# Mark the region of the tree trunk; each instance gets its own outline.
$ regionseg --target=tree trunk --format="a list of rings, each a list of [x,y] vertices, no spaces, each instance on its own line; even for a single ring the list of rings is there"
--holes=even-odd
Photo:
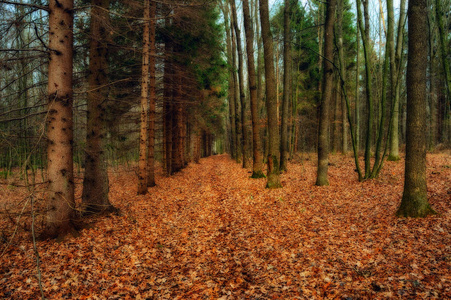
[[[291,47],[290,40],[290,5],[289,0],[284,0],[284,62],[283,60],[284,66],[283,91],[282,110],[281,127],[281,146],[280,167],[280,171],[287,171],[287,161],[289,148],[288,147],[288,122],[289,114],[290,90],[290,85],[289,87],[290,79],[290,51]]]
[[[246,125],[246,103],[244,87],[244,72],[243,68],[244,66],[243,59],[243,55],[240,30],[238,24],[237,13],[236,9],[235,0],[230,0],[231,4],[232,14],[232,23],[235,30],[236,42],[237,51],[238,59],[238,66],[239,88],[239,95],[241,106],[241,129],[242,135],[241,144],[242,152],[243,168],[249,168],[249,161],[247,158],[247,143],[248,139]]]
[[[138,194],[142,195],[147,193],[147,161],[148,139],[147,132],[148,134],[147,123],[148,106],[149,96],[149,68],[150,46],[150,0],[144,0],[144,18],[143,41],[142,67],[141,90],[141,113],[139,145],[138,179]]]
[[[74,197],[73,158],[73,115],[72,111],[73,99],[72,79],[73,75],[73,0],[50,0],[49,5],[49,51],[48,82],[48,105],[47,128],[48,147],[47,152],[48,189],[47,198],[47,223],[46,234],[51,237],[64,236],[73,229],[72,222],[75,204]]]
[[[318,138],[318,164],[316,185],[320,186],[329,185],[328,176],[328,172],[329,136],[328,131],[330,123],[329,117],[330,107],[330,101],[332,96],[333,80],[333,30],[335,19],[335,12],[336,0],[328,0],[326,11],[325,32],[324,43],[323,76],[323,82],[322,99],[320,107],[320,120]]]
[[[343,16],[345,11],[344,4],[344,0],[338,0],[337,15],[337,30],[338,44],[339,66],[342,79],[346,85],[347,80],[346,75],[346,64],[344,55],[343,42]],[[339,84],[339,92],[337,94],[341,100],[342,112],[342,153],[345,154],[348,152],[348,133],[347,122],[346,118],[347,114],[346,101],[342,95],[341,88],[341,84]]]
[[[398,23],[398,27],[396,45],[396,49],[393,50],[394,54],[390,53],[390,60],[394,59],[394,62],[390,61],[391,67],[391,77],[392,87],[392,99],[393,103],[392,120],[390,136],[390,147],[388,160],[395,161],[400,160],[399,151],[399,101],[401,84],[400,83],[400,77],[402,64],[401,63],[401,59],[403,44],[404,29],[406,16],[405,11],[405,0],[401,0],[400,9],[400,14]],[[391,4],[387,2],[387,7],[391,7],[388,12],[388,32],[391,32],[390,26],[394,27],[394,19],[392,24],[390,24],[391,18],[394,18],[393,14],[393,2],[390,0]],[[393,36],[389,41],[394,40]],[[396,68],[393,71],[392,68]]]
[[[108,55],[107,38],[108,30],[106,27],[109,21],[108,11],[109,7],[109,0],[92,0],[91,5],[91,35],[89,57],[89,67],[87,105],[87,132],[86,143],[85,172],[84,176],[82,197],[85,213],[93,213],[110,210],[113,208],[109,201],[108,195],[109,191],[109,186],[106,157],[104,152],[105,124],[105,104],[108,98],[109,89],[107,72],[108,68],[107,55]]]
[[[230,30],[231,26],[229,20],[229,11],[227,3],[222,6],[225,26],[226,32],[227,56],[228,72],[228,97],[229,109],[230,131],[230,150],[232,158],[235,159],[237,158],[237,153],[236,136],[235,111],[235,97],[234,74],[234,70],[232,54],[232,39]]]
[[[235,119],[236,139],[235,143],[236,147],[236,161],[240,164],[242,157],[241,140],[243,138],[240,132],[242,127],[240,125],[240,104],[239,100],[238,100],[240,96],[239,91],[239,85],[236,72],[237,53],[236,49],[237,49],[236,35],[234,29],[231,30],[232,36],[232,50],[233,80],[234,94],[233,92],[235,107]],[[233,19],[231,22],[233,23]]]
[[[156,94],[156,31],[156,2],[152,0],[150,4],[149,45],[149,100],[147,121],[148,135],[147,165],[147,187],[151,187],[155,186],[155,116]]]
[[[443,14],[445,14],[445,10],[442,6],[442,0],[435,0],[436,6],[435,8],[437,24],[439,36],[439,39],[441,63],[443,68],[446,93],[444,105],[444,111],[443,134],[445,142],[450,142],[451,136],[451,73],[450,62],[448,56],[449,43],[448,41],[449,31],[443,19]],[[448,13],[449,15],[449,8]]]
[[[268,159],[267,163],[268,167],[267,174],[267,188],[278,188],[282,187],[280,180],[279,160],[280,156],[280,145],[278,119],[277,108],[277,98],[275,82],[273,44],[272,35],[270,30],[268,0],[259,0],[260,6],[260,11],[261,31],[263,40],[265,67],[266,99],[266,104],[268,123]]]
[[[409,0],[408,9],[408,19],[409,23],[408,34],[408,53],[407,76],[407,130],[404,190],[400,206],[396,214],[405,217],[423,217],[435,213],[428,203],[427,194],[426,167],[426,90],[427,49],[427,0]]]
[[[363,0],[364,12],[364,18],[363,20],[361,9],[361,1],[357,0],[357,9],[359,24],[363,46],[365,65],[365,74],[367,106],[368,111],[367,126],[366,136],[365,151],[365,178],[369,178],[371,174],[371,148],[373,132],[373,121],[374,117],[373,106],[371,78],[371,61],[369,49],[369,35],[370,31],[369,26],[369,17],[368,0]],[[365,21],[365,24],[362,22]]]
[[[243,8],[244,26],[246,38],[246,44],[249,80],[250,96],[251,107],[252,127],[253,155],[253,170],[251,178],[260,178],[264,177],[263,170],[262,172],[263,166],[262,155],[260,151],[259,121],[256,77],[254,57],[254,35],[249,10],[249,0],[243,0]]]

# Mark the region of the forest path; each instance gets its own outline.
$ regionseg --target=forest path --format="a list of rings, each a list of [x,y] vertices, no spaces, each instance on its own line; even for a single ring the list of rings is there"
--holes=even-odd
[[[282,175],[283,189],[269,190],[264,188],[266,179],[249,179],[250,173],[224,154],[202,159],[170,177],[157,176],[157,186],[149,189],[149,195],[136,196],[137,179],[133,172],[118,172],[111,174],[111,202],[122,210],[122,215],[98,218],[91,228],[82,230],[80,236],[63,243],[48,241],[38,243],[45,296],[50,299],[80,299],[86,298],[115,299],[270,299],[374,298],[431,298],[443,299],[451,297],[451,207],[447,182],[451,173],[440,156],[428,159],[429,188],[432,204],[442,215],[419,220],[396,219],[394,215],[402,192],[402,163],[388,162],[380,179],[361,183],[356,180],[351,157],[331,156],[330,177],[331,187],[314,187],[316,163],[309,159],[289,165],[289,172]],[[35,275],[35,259],[31,242],[22,240],[11,246],[7,256],[1,258],[0,296],[15,299],[36,299],[39,295]]]

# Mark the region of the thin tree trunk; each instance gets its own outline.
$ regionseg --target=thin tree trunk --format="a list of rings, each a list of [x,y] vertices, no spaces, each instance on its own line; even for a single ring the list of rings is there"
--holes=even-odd
[[[336,0],[329,0],[326,7],[325,35],[324,40],[323,79],[322,99],[320,109],[320,120],[318,138],[318,164],[316,185],[320,186],[329,185],[328,176],[328,167],[329,159],[328,161],[329,147],[329,136],[328,131],[330,122],[329,118],[331,97],[332,97],[333,81],[333,31],[335,19]]]
[[[249,80],[250,98],[251,107],[252,127],[253,155],[253,170],[251,178],[260,178],[264,177],[262,155],[260,151],[259,121],[256,77],[254,57],[254,35],[249,10],[249,0],[243,0],[243,8],[244,26],[246,38],[246,44]]]
[[[228,72],[229,76],[228,77],[228,94],[229,112],[230,128],[231,126],[230,133],[231,136],[230,141],[231,144],[230,149],[232,158],[235,159],[237,158],[237,147],[236,143],[237,139],[236,135],[235,112],[235,97],[234,74],[234,69],[232,55],[232,39],[230,29],[231,27],[229,17],[229,9],[227,3],[222,6],[225,26],[226,32],[227,56]]]
[[[280,167],[280,171],[282,172],[287,170],[287,163],[289,147],[288,132],[289,105],[290,99],[290,76],[291,72],[290,65],[290,52],[291,48],[290,39],[290,0],[284,0],[284,66],[283,91],[282,110],[281,127],[281,146]]]
[[[371,59],[369,56],[369,23],[368,0],[363,1],[365,19],[362,17],[361,5],[361,1],[357,0],[357,10],[359,22],[359,29],[360,29],[363,46],[365,63],[365,68],[366,74],[365,78],[366,86],[366,93],[368,114],[367,123],[366,139],[365,148],[365,178],[369,178],[371,171],[371,151],[373,124],[374,115],[373,108],[372,90],[371,79]],[[365,20],[365,26],[363,22]]]
[[[360,149],[360,96],[360,45],[359,26],[357,25],[356,32],[356,50],[357,54],[356,55],[356,76],[355,81],[356,79],[355,104],[355,145],[357,152],[357,156],[359,155]],[[359,23],[359,16],[357,13],[357,23],[358,25]]]
[[[341,75],[346,85],[347,80],[346,75],[346,64],[344,55],[343,40],[343,16],[345,11],[344,4],[344,0],[338,0],[337,15],[337,28],[338,46],[339,64]],[[346,111],[346,101],[342,95],[341,88],[341,84],[339,84],[340,90],[338,94],[340,100],[341,98],[342,114],[342,153],[345,154],[348,152],[348,132],[346,116],[347,116]]]
[[[147,119],[148,123],[147,128],[148,128],[147,173],[147,187],[151,187],[155,186],[155,116],[156,94],[156,24],[156,2],[151,0],[150,8],[149,47],[149,97],[148,114]]]
[[[444,104],[444,123],[443,134],[445,142],[450,142],[451,134],[451,71],[450,62],[448,58],[448,54],[449,44],[448,40],[449,32],[446,27],[445,23],[443,19],[443,14],[445,14],[445,10],[442,6],[442,0],[436,0],[435,10],[436,12],[437,27],[438,27],[441,63],[443,68],[445,85],[446,91],[446,96]],[[448,15],[450,10],[448,8]]]
[[[236,48],[237,48],[236,35],[234,29],[231,30],[232,36],[232,53],[233,75],[234,96],[235,110],[235,117],[236,141],[236,161],[241,164],[242,155],[241,142],[242,136],[240,133],[242,127],[240,125],[240,104],[239,100],[238,100],[240,96],[239,91],[239,85],[236,72],[237,53]]]
[[[47,129],[48,146],[47,151],[48,190],[47,195],[47,227],[46,232],[48,236],[53,237],[64,236],[73,229],[72,220],[74,216],[75,203],[74,198],[73,155],[73,115],[72,111],[73,99],[72,79],[73,75],[73,0],[49,0],[49,45],[50,53],[48,71],[48,106]]]
[[[138,189],[137,193],[142,195],[147,193],[147,160],[148,140],[147,119],[149,95],[149,68],[150,46],[150,0],[144,0],[144,18],[143,41],[142,69],[141,88],[141,113],[139,145],[138,179]]]
[[[88,79],[89,89],[87,97],[87,130],[86,145],[85,168],[82,197],[85,212],[90,213],[94,213],[109,210],[113,208],[109,201],[108,195],[109,191],[109,185],[106,159],[104,151],[105,125],[105,104],[108,98],[109,90],[107,86],[108,80],[107,72],[108,68],[107,55],[108,55],[107,38],[108,30],[106,27],[109,21],[108,11],[109,7],[109,0],[92,0],[91,5],[91,36],[89,56],[89,74]]]
[[[249,168],[249,161],[247,158],[247,143],[248,139],[246,125],[246,103],[244,87],[244,72],[243,68],[244,66],[243,59],[243,55],[240,30],[238,24],[237,13],[236,9],[235,0],[230,0],[231,4],[232,14],[232,23],[235,30],[236,42],[237,51],[238,59],[238,66],[239,88],[239,95],[241,106],[241,130],[242,134],[241,145],[243,165],[243,168]]]
[[[408,53],[407,76],[407,131],[404,190],[400,206],[396,214],[405,217],[423,217],[435,213],[428,203],[427,194],[426,169],[426,91],[427,47],[427,7],[426,0],[409,0],[408,9],[408,18],[409,22],[408,35]]]
[[[268,159],[267,163],[268,167],[267,174],[267,188],[278,188],[282,187],[280,180],[279,160],[280,156],[280,145],[277,110],[277,98],[275,82],[273,44],[272,35],[270,29],[268,0],[259,0],[260,6],[260,13],[261,29],[264,49],[266,93],[266,103],[268,122],[268,144]]]

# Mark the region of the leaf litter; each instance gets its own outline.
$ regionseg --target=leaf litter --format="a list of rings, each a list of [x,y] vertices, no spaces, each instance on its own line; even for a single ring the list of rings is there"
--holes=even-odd
[[[442,154],[428,155],[428,200],[440,215],[419,219],[401,219],[394,216],[402,195],[404,163],[387,161],[379,179],[358,183],[351,157],[331,155],[329,171],[330,187],[315,187],[316,161],[302,156],[289,165],[289,171],[281,176],[283,189],[265,190],[265,179],[249,179],[250,173],[224,154],[202,159],[200,164],[190,164],[187,168],[171,177],[157,176],[157,186],[149,189],[149,195],[136,196],[136,177],[133,171],[112,173],[110,177],[110,200],[123,213],[89,219],[91,225],[80,232],[80,236],[62,242],[38,241],[44,294],[47,299],[416,299],[451,299],[451,178],[450,157]],[[11,299],[37,299],[40,295],[36,273],[35,257],[31,240],[26,232],[20,232],[0,259],[0,297]],[[10,198],[15,195],[2,192]],[[0,250],[7,245],[3,241]]]

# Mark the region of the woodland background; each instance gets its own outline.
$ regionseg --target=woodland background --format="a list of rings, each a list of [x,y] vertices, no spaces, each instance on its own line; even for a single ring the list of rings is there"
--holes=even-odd
[[[187,298],[397,298],[451,298],[450,230],[451,132],[451,4],[449,0],[373,1],[273,1],[210,1],[194,0],[132,1],[94,0],[0,1],[0,226],[1,296],[7,298]],[[426,203],[426,219],[398,219],[401,195],[407,196],[409,174],[424,178],[422,203]],[[408,67],[414,45],[422,48],[422,98],[414,104]],[[421,7],[421,30],[408,30],[407,5]],[[407,111],[413,107],[421,107],[421,127],[412,127]],[[421,153],[414,167],[408,168],[408,151]],[[408,145],[409,133],[420,137],[420,142]]]

